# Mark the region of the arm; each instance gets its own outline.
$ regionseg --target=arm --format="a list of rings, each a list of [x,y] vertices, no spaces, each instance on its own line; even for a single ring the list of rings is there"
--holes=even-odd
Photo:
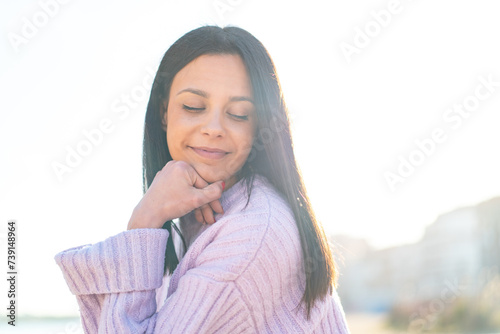
[[[241,298],[240,293],[232,280],[234,273],[225,273],[228,261],[218,259],[220,255],[215,254],[198,267],[188,270],[176,283],[176,291],[170,295],[159,313],[156,313],[155,289],[162,285],[164,251],[168,234],[166,230],[150,229],[136,229],[118,234],[92,246],[86,246],[70,249],[56,255],[56,261],[61,268],[72,293],[76,295],[80,309],[83,327],[86,333],[203,333],[220,331],[225,332],[243,332],[252,328],[252,324],[247,307]],[[239,261],[238,255],[230,262]],[[242,254],[244,261],[248,254]],[[217,273],[212,278],[210,273]]]
[[[136,229],[121,233],[96,244],[69,249],[56,255],[55,260],[60,267],[71,292],[76,295],[80,310],[83,327],[86,333],[97,333],[106,328],[112,332],[135,333],[152,333],[147,326],[150,321],[144,322],[145,319],[151,319],[153,323],[156,315],[155,289],[161,286],[163,276],[164,254],[168,233],[165,229]],[[109,318],[109,309],[119,312]]]
[[[83,324],[86,332],[91,333],[108,329],[114,332],[149,333],[153,332],[156,316],[155,289],[161,286],[165,257],[165,249],[169,231],[159,229],[165,221],[182,216],[193,210],[204,210],[203,219],[213,222],[212,209],[221,214],[223,211],[219,201],[223,188],[223,181],[208,185],[191,166],[181,161],[170,161],[158,172],[146,193],[134,210],[126,231],[97,244],[70,249],[56,255],[56,262],[60,265],[70,289],[77,297],[81,310]]]

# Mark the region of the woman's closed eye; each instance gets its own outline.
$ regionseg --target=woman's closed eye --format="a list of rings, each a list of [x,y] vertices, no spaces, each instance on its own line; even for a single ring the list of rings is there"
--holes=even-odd
[[[183,109],[184,109],[188,111],[201,111],[205,109],[204,107],[193,107],[183,104]]]
[[[205,107],[194,107],[183,104],[183,109],[190,112],[199,112],[205,110]],[[249,116],[247,115],[238,115],[230,112],[226,113],[231,117],[237,120],[241,121],[245,121],[249,119]]]
[[[235,119],[243,121],[244,120],[248,120],[248,115],[238,115],[230,113],[228,113],[231,117],[235,118]]]

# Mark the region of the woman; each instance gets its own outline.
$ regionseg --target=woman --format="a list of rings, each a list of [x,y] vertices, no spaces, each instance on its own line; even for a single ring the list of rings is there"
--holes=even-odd
[[[275,68],[267,52],[260,42],[243,29],[232,27],[223,28],[207,26],[193,30],[176,41],[164,55],[153,84],[145,120],[143,156],[144,196],[133,211],[126,231],[93,245],[86,245],[61,252],[55,257],[73,294],[77,296],[84,330],[90,333],[348,333],[343,311],[334,287],[335,268],[324,232],[315,219],[293,153],[288,117]]]

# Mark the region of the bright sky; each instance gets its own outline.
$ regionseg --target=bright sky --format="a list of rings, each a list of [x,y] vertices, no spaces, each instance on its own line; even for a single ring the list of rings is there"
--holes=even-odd
[[[4,255],[8,219],[17,219],[18,306],[21,313],[42,314],[77,314],[78,307],[52,257],[58,252],[71,247],[100,241],[125,229],[132,210],[141,197],[141,149],[143,120],[152,77],[166,49],[181,35],[204,24],[236,25],[246,29],[262,41],[275,61],[292,118],[296,152],[314,208],[328,234],[345,234],[366,238],[378,248],[416,241],[437,216],[460,206],[472,205],[500,194],[500,130],[500,45],[497,1],[344,1],[340,2],[318,1],[301,2],[252,0],[157,1],[143,2],[131,1],[77,2],[47,6],[45,15],[40,3],[57,3],[43,0],[8,2],[1,11],[0,120],[0,238]],[[101,126],[108,121],[101,141],[91,146],[89,154],[59,180],[52,166],[54,162],[65,164],[69,150],[85,149],[86,134]],[[419,153],[416,141],[424,142],[429,156]],[[385,177],[389,171],[396,183],[393,192]],[[400,158],[412,161],[414,166],[401,167]],[[398,169],[407,177],[398,176]]]

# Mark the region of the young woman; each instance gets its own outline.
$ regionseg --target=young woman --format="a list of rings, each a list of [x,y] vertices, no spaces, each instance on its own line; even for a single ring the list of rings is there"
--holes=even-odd
[[[83,329],[88,333],[348,333],[344,315],[335,287],[335,267],[325,234],[315,218],[294,156],[288,116],[274,65],[264,46],[249,33],[240,28],[207,26],[190,31],[173,44],[164,55],[154,81],[145,119],[143,157],[144,196],[133,211],[126,230],[95,245],[86,245],[60,252],[55,258],[62,271],[72,293],[76,295],[80,307]]]

